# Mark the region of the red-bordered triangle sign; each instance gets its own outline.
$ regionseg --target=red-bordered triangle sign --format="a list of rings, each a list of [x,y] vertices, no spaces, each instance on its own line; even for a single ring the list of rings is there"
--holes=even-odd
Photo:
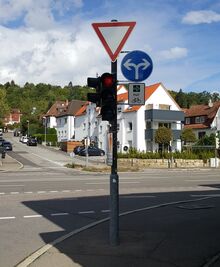
[[[110,57],[113,62],[117,59],[118,54],[119,54],[128,38],[136,23],[137,22],[108,22],[104,23],[93,23],[92,25],[99,38]]]

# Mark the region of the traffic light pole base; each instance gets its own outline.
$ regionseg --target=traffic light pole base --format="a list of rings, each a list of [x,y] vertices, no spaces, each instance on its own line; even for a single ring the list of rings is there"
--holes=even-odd
[[[115,174],[111,174],[110,177],[110,245],[115,246],[119,245],[119,203],[118,186],[119,182],[118,175],[117,173]]]

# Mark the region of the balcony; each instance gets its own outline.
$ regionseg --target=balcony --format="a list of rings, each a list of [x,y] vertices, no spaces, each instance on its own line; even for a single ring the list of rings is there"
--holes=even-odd
[[[152,121],[169,122],[182,121],[184,121],[184,112],[180,111],[168,110],[155,109],[145,110],[145,120],[147,121],[151,120]]]
[[[155,136],[157,129],[146,129],[145,132],[145,140],[154,140],[155,138]],[[181,131],[182,130],[172,130],[173,141],[174,140],[180,139]]]

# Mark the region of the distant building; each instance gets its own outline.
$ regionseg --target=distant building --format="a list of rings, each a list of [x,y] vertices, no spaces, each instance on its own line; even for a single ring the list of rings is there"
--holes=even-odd
[[[188,109],[184,109],[185,117],[184,128],[188,128],[192,129],[195,134],[197,139],[199,139],[206,135],[210,135],[211,133],[215,133],[220,130],[220,110],[219,112],[220,105],[220,101],[212,103],[211,101],[206,105],[196,105],[192,106]]]
[[[19,109],[13,108],[15,109],[12,109],[8,116],[7,115],[4,119],[4,124],[5,126],[10,125],[17,124],[15,123],[20,123],[22,114],[21,113]]]

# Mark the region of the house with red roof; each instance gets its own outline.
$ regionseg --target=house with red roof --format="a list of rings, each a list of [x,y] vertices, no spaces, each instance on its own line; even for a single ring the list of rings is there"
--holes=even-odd
[[[12,109],[10,113],[4,118],[4,124],[5,126],[10,125],[17,124],[15,123],[20,123],[22,114],[21,113],[19,109],[15,108],[13,109]]]
[[[208,137],[211,133],[215,133],[220,130],[220,101],[218,101],[213,103],[212,104],[211,99],[208,104],[198,105],[194,105],[192,106],[188,109],[184,109],[185,115],[185,123],[184,128],[188,128],[192,129],[198,139],[202,138],[203,136],[208,135]]]
[[[145,88],[145,104],[141,106],[129,105],[128,100],[128,93],[125,86],[121,85],[118,87],[117,96],[118,106],[117,104],[118,134],[118,151],[122,152],[128,150],[131,146],[141,151],[156,151],[161,148],[155,142],[155,134],[157,129],[162,126],[171,128],[173,134],[172,147],[173,150],[181,150],[181,143],[180,136],[182,128],[182,123],[184,120],[184,113],[169,93],[162,83],[158,83]],[[81,140],[88,137],[93,141],[101,148],[105,150],[107,145],[107,135],[109,127],[108,122],[101,120],[100,113],[100,109],[96,108],[95,104],[87,102],[75,115],[75,137],[77,141]]]

